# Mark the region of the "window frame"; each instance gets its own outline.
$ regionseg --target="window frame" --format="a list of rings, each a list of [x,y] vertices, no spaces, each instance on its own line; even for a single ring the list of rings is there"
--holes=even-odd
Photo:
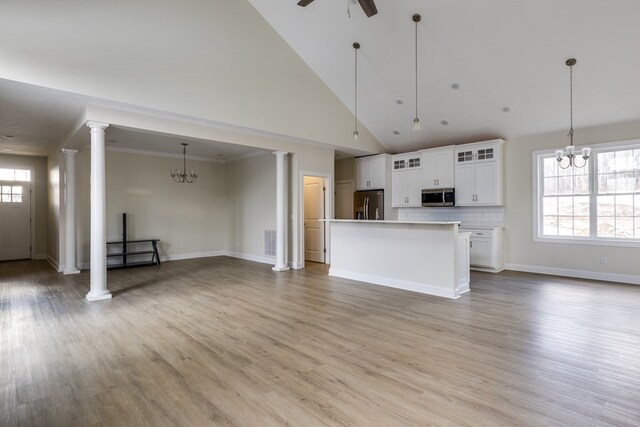
[[[597,237],[597,172],[597,163],[595,159],[600,152],[619,151],[627,149],[640,149],[640,139],[619,141],[590,145],[592,151],[588,166],[589,170],[590,226],[590,237],[561,236],[545,236],[541,234],[544,219],[542,213],[542,192],[544,188],[544,165],[541,159],[555,157],[556,148],[532,151],[532,209],[533,241],[541,243],[553,243],[606,246],[640,247],[640,238],[629,239]],[[580,152],[582,146],[576,146],[576,153]]]

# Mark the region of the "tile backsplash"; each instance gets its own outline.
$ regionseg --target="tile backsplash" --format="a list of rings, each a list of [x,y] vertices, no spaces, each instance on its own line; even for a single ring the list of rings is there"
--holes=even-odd
[[[462,225],[469,224],[477,224],[497,226],[504,226],[504,207],[435,207],[430,208],[398,208],[398,220],[405,220],[410,221],[414,220],[423,221],[461,221]]]

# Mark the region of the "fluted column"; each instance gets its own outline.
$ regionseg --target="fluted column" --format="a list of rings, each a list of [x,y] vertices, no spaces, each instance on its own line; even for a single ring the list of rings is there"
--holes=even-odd
[[[105,130],[109,124],[88,121],[87,125],[90,129],[91,139],[91,182],[90,199],[91,207],[90,256],[90,291],[86,296],[87,300],[93,301],[111,298],[111,294],[107,288],[106,277],[106,200],[105,177]]]
[[[284,271],[289,270],[287,263],[286,244],[285,240],[286,232],[286,201],[288,193],[286,179],[286,166],[287,152],[279,151],[273,153],[276,157],[277,174],[276,181],[276,264],[273,268],[274,271]]]
[[[65,201],[65,248],[64,275],[81,273],[77,266],[76,218],[76,156],[77,150],[65,149],[61,149],[65,159],[64,203]]]

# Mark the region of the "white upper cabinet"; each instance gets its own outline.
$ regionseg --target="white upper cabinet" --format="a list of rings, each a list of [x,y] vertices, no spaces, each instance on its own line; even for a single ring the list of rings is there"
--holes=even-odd
[[[422,163],[422,188],[427,189],[450,188],[454,187],[454,156],[455,146],[431,149],[421,151]]]
[[[385,160],[388,155],[380,155],[357,158],[355,159],[356,171],[356,190],[370,190],[385,189]]]
[[[460,206],[472,206],[483,205],[487,206],[503,204],[503,166],[502,161],[503,139],[455,146],[455,205]]]
[[[404,153],[406,154],[392,156],[392,165],[393,169],[392,176],[392,207],[421,207],[422,174],[422,159],[420,153]]]

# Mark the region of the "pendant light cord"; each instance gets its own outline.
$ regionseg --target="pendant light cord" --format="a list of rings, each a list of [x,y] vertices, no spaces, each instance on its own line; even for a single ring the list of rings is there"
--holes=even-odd
[[[570,65],[570,120],[570,132],[569,130],[570,142],[571,146],[573,146],[574,127],[573,120],[573,65]]]
[[[415,50],[414,55],[415,53],[415,118],[418,118],[418,41],[417,30],[419,21],[414,19],[415,25]]]
[[[355,113],[354,118],[354,130],[357,131],[357,109],[358,105],[357,101],[358,87],[358,49],[357,47],[353,50],[355,50],[355,64],[354,71],[355,75],[354,100],[354,109]]]
[[[361,45],[357,42],[353,42],[354,54],[354,79],[355,83],[354,88],[354,138],[357,139],[358,135],[357,126],[358,118],[357,113],[358,115],[358,51]]]

